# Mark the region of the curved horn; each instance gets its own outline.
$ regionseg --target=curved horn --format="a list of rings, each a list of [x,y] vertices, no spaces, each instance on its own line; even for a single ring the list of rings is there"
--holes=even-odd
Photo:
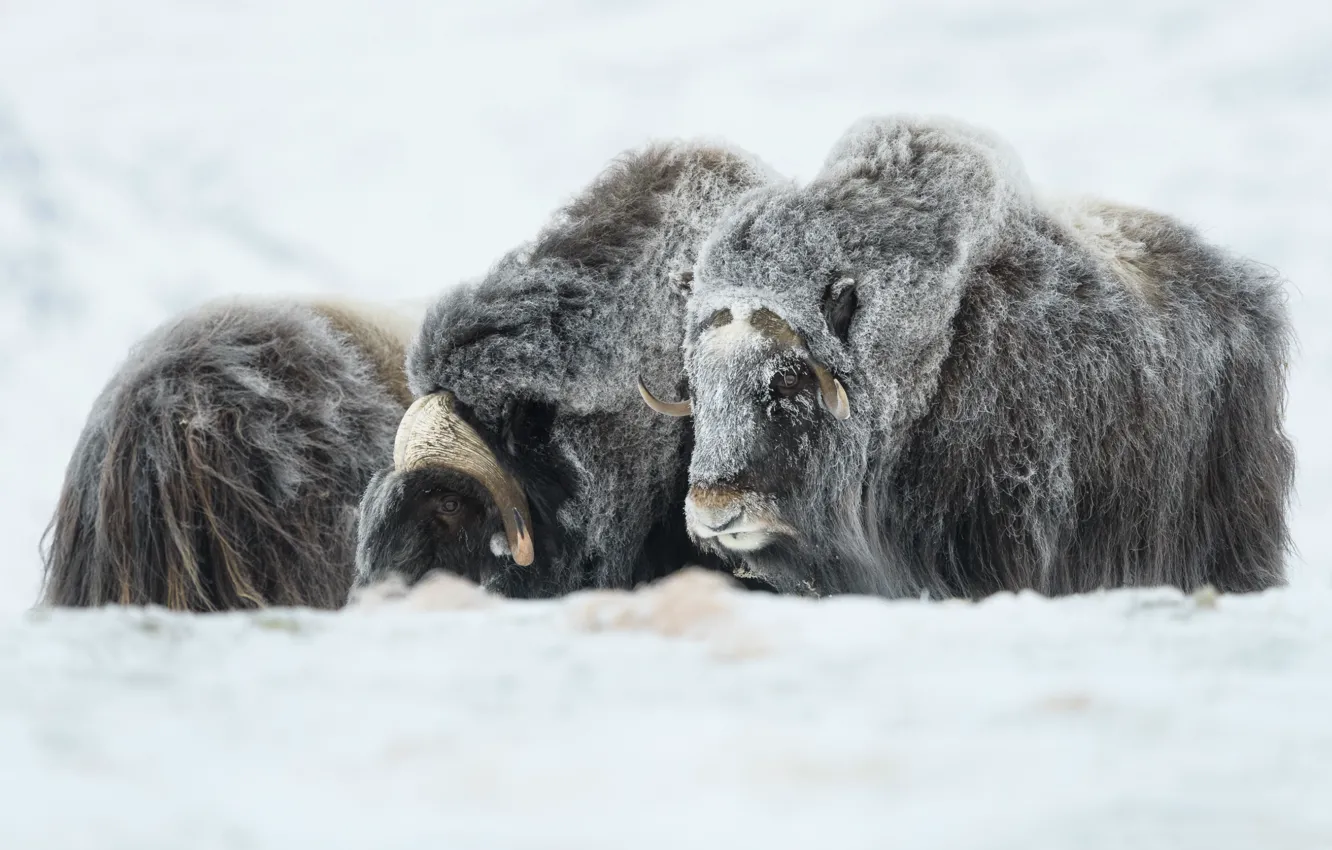
[[[650,393],[640,378],[638,382],[638,389],[645,403],[653,410],[661,414],[676,417],[686,417],[692,415],[692,402],[688,399],[678,402],[662,402]]]
[[[416,400],[404,415],[396,436],[394,452],[394,469],[400,472],[432,467],[457,471],[481,483],[490,495],[500,512],[513,560],[521,566],[530,565],[534,559],[530,511],[525,493],[513,476],[503,469],[492,451],[476,431],[458,415],[452,393],[438,392]]]
[[[838,420],[846,420],[851,413],[847,394],[841,382],[825,367],[816,363],[810,363],[819,383],[821,400],[826,409]]]

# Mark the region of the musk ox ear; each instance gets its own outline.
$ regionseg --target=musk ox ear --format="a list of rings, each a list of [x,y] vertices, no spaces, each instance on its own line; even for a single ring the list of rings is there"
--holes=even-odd
[[[825,320],[831,333],[845,345],[848,340],[850,325],[859,304],[854,279],[844,278],[828,285],[825,290],[822,307]]]
[[[555,404],[540,401],[509,399],[505,405],[505,415],[501,427],[501,436],[504,450],[510,455],[515,457],[543,449],[550,443],[558,410]]]

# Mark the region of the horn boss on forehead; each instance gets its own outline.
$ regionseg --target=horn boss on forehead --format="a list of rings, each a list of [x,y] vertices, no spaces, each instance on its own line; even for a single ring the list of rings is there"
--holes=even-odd
[[[459,416],[453,396],[445,391],[419,398],[406,412],[398,430],[394,451],[394,469],[400,473],[430,467],[456,471],[474,479],[486,489],[499,510],[514,561],[524,567],[534,561],[531,514],[526,495],[513,477],[501,467],[495,455],[474,428]]]
[[[817,380],[820,391],[820,399],[824,407],[839,421],[848,419],[851,413],[849,399],[843,384],[829,369],[810,355],[806,341],[785,319],[767,307],[760,307],[749,315],[748,324],[759,334],[767,338],[780,347],[804,351],[806,359]],[[723,308],[714,313],[708,324],[709,328],[724,327],[732,321],[733,313],[729,308]],[[668,413],[663,407],[674,407],[651,398],[640,382],[640,391],[651,408],[659,412]],[[670,415],[688,415],[679,413],[670,413]]]

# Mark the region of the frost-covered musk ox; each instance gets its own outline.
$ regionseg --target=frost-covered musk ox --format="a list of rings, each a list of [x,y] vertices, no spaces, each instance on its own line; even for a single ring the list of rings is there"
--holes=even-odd
[[[813,182],[757,190],[738,203],[701,250],[689,312],[687,359],[696,441],[686,508],[692,533],[785,590],[974,597],[1008,588],[1059,594],[1120,585],[1213,585],[1225,591],[1255,590],[1282,583],[1294,455],[1282,424],[1289,329],[1280,282],[1271,271],[1207,243],[1192,229],[1162,214],[1099,200],[1049,204],[1035,199],[1017,159],[1004,145],[978,130],[941,120],[893,118],[863,122],[844,135]]]
[[[620,155],[529,243],[503,257],[481,280],[446,293],[429,312],[408,358],[411,387],[421,397],[404,420],[394,469],[376,477],[363,500],[358,554],[359,582],[372,583],[392,573],[412,582],[433,570],[452,571],[510,596],[548,596],[588,587],[630,587],[700,559],[685,530],[683,512],[691,434],[687,421],[653,415],[642,405],[635,379],[661,394],[681,392],[683,316],[697,246],[731,201],[774,177],[765,165],[744,152],[707,142],[662,142]]]
[[[202,611],[282,605],[334,608],[344,604],[354,575],[355,527],[359,498],[374,472],[390,462],[396,428],[411,399],[405,379],[405,351],[424,311],[335,302],[237,302],[212,303],[175,318],[139,341],[96,400],[69,465],[58,505],[46,538],[44,602],[52,605],[157,604],[176,609]]]

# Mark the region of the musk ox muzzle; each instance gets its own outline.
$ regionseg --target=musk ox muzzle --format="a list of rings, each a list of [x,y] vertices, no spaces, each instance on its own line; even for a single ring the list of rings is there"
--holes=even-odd
[[[794,535],[794,529],[780,517],[771,500],[757,493],[728,486],[695,484],[690,488],[685,505],[686,519],[690,532],[695,538],[712,541],[724,549],[737,552],[754,551],[765,547],[777,537]]]
[[[529,566],[534,560],[531,514],[525,492],[513,476],[501,467],[495,455],[480,434],[458,414],[452,393],[438,392],[421,398],[413,403],[403,417],[395,440],[394,469],[400,473],[425,468],[435,468],[458,472],[480,483],[491,497],[502,520],[511,556],[519,566]]]

